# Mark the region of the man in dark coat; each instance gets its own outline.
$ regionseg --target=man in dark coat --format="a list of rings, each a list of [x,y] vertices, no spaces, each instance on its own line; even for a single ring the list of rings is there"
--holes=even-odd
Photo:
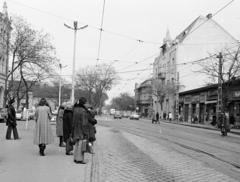
[[[87,102],[86,98],[83,97],[82,96],[74,106],[73,109],[73,138],[75,142],[74,153],[74,162],[76,163],[80,163],[84,164],[84,152],[86,152],[87,136],[89,130],[88,121],[89,117],[88,112],[85,106],[86,102]]]
[[[156,123],[160,123],[159,118],[159,113],[157,111],[156,116]]]
[[[13,135],[15,140],[18,139],[19,139],[17,128],[16,125],[17,127],[16,116],[16,112],[14,106],[12,105],[15,101],[14,97],[13,99],[10,100],[8,106],[7,110],[8,112],[6,125],[8,126],[6,135],[6,139],[11,139],[11,134],[13,130]]]
[[[63,117],[63,139],[66,144],[66,155],[70,155],[72,150],[73,150],[73,145],[71,143],[72,134],[72,130],[73,124],[72,126],[73,118],[73,114],[72,107],[70,105],[66,105],[68,106],[65,106]]]

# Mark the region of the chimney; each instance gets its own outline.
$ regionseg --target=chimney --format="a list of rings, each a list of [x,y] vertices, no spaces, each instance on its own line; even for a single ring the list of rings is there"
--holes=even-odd
[[[212,14],[210,12],[209,15],[208,13],[206,17],[209,19],[213,18],[212,17]]]

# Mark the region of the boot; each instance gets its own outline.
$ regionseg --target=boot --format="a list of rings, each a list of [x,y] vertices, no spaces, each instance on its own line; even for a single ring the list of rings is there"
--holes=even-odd
[[[44,143],[42,146],[42,156],[45,156],[44,151],[46,147],[46,145]]]
[[[39,147],[39,154],[42,156],[46,155],[44,153],[44,151],[46,147],[44,144],[40,144]]]
[[[64,143],[63,142],[63,137],[61,135],[59,138],[59,146],[61,147],[65,147]]]

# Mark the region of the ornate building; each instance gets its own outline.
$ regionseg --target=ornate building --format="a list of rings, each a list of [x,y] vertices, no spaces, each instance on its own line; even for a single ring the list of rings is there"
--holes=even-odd
[[[9,43],[11,28],[11,21],[8,15],[6,2],[4,2],[3,8],[3,12],[0,12],[0,108],[4,107],[3,106],[4,95],[5,89],[7,85],[6,78],[8,71],[8,57],[9,47]]]
[[[176,119],[178,117],[179,103],[178,95],[179,91],[185,91],[194,89],[205,86],[209,79],[206,74],[199,74],[200,66],[196,61],[203,60],[206,62],[211,61],[210,55],[214,55],[227,49],[232,51],[236,50],[239,45],[238,41],[222,27],[218,23],[212,19],[212,15],[208,13],[207,17],[199,16],[174,39],[171,38],[168,30],[161,47],[159,56],[155,60],[153,66],[153,108],[154,112],[159,112],[161,117],[165,113],[172,112]]]
[[[139,85],[136,84],[135,87],[135,99],[137,110],[140,115],[144,117],[151,117],[152,113],[152,79],[147,79],[149,80],[146,80]]]

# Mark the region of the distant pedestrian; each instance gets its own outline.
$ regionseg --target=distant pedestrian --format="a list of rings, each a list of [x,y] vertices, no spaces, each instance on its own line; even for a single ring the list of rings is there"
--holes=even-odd
[[[153,125],[156,121],[156,115],[157,114],[153,113],[152,118],[152,123]]]
[[[18,139],[19,139],[17,128],[16,116],[16,112],[14,107],[13,104],[15,101],[15,100],[13,97],[11,100],[10,98],[7,108],[7,120],[6,125],[8,126],[7,130],[6,137],[7,140],[11,139],[11,134],[13,130],[13,136],[15,140]]]
[[[56,121],[56,134],[59,138],[59,146],[61,147],[65,147],[65,145],[63,143],[63,121],[64,107],[61,105],[58,109],[58,111]]]
[[[166,120],[166,115],[167,115],[165,111],[163,114],[163,119]]]
[[[157,111],[156,116],[156,123],[160,123],[159,118],[159,113]]]
[[[173,116],[171,112],[169,112],[168,117],[171,122],[173,120]]]
[[[51,128],[50,123],[51,114],[50,109],[45,98],[42,98],[39,103],[38,107],[37,107],[35,115],[36,119],[36,123],[34,139],[34,144],[38,145],[39,147],[39,152],[41,156],[45,156],[44,151],[46,147],[46,145],[53,143],[53,136]]]
[[[82,97],[81,97],[74,106],[73,109],[73,140],[75,141],[74,156],[74,162],[77,163],[85,164],[84,159],[84,153],[86,150],[87,144],[86,133],[89,132],[85,130],[88,128],[88,120],[89,116],[86,110],[84,105],[85,105],[87,101],[86,98]]]

